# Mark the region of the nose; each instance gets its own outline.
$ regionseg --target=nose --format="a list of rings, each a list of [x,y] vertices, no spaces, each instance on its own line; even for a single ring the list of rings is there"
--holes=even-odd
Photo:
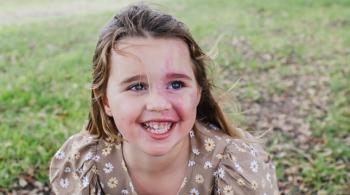
[[[163,94],[159,92],[155,92],[153,91],[148,94],[148,98],[146,106],[146,109],[149,111],[158,112],[165,111],[171,109],[171,104],[168,100],[166,96],[166,94]]]

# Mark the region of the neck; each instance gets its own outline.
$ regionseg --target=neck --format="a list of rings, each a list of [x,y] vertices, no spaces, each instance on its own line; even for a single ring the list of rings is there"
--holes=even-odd
[[[190,148],[189,138],[186,138],[185,140],[179,143],[168,153],[164,155],[160,156],[152,156],[145,153],[136,148],[127,142],[123,144],[123,151],[126,164],[131,175],[132,176],[142,174],[140,175],[154,177],[155,175],[159,175],[168,173],[172,173],[172,171],[177,170],[182,167],[187,167],[187,164],[189,156],[189,146]]]

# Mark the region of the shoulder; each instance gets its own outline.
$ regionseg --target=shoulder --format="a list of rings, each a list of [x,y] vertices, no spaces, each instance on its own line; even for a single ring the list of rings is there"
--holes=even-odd
[[[218,190],[224,191],[231,188],[235,194],[240,194],[239,191],[243,194],[278,194],[277,181],[275,173],[275,167],[269,154],[264,150],[260,144],[256,143],[252,143],[242,139],[231,139],[231,141],[227,144],[217,170],[216,179]]]
[[[243,132],[245,139],[237,139],[233,138],[214,126],[207,126],[199,125],[198,132],[198,136],[202,140],[202,144],[204,148],[208,146],[208,139],[215,143],[210,145],[215,145],[215,149],[213,152],[213,158],[217,160],[217,165],[214,171],[215,181],[215,191],[219,194],[230,194],[231,191],[234,194],[278,194],[277,182],[275,174],[275,168],[272,162],[271,156],[267,153],[259,143],[255,143],[247,140],[251,140],[253,136],[246,132]]]
[[[60,147],[51,160],[50,166],[49,173],[50,182],[52,186],[54,192],[62,192],[74,194],[77,193],[82,193],[81,189],[89,185],[91,176],[91,174],[96,168],[94,161],[97,161],[99,157],[97,151],[101,142],[101,139],[96,139],[87,132],[83,131],[74,135],[73,135]]]
[[[53,168],[57,168],[62,165],[61,164],[65,162],[66,163],[70,162],[70,164],[76,165],[81,163],[78,163],[86,160],[88,156],[83,155],[86,154],[94,153],[94,152],[99,141],[100,140],[98,140],[91,136],[86,132],[80,132],[68,138],[65,142],[58,150],[52,158],[50,167]],[[86,158],[82,158],[82,156],[84,157]]]

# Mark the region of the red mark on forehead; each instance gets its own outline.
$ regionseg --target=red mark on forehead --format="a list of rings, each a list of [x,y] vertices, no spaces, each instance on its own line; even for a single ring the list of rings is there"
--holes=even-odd
[[[172,65],[173,64],[173,60],[172,56],[170,52],[169,51],[166,55],[165,61],[165,65],[168,67]]]
[[[174,62],[173,55],[171,51],[166,51],[166,53],[164,57],[164,66],[162,66],[161,71],[162,69],[163,73],[167,73],[173,71],[172,69],[174,68]]]

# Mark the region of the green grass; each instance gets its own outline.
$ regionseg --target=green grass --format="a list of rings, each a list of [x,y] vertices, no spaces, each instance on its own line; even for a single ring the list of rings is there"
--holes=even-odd
[[[311,127],[313,137],[323,141],[305,152],[313,158],[311,163],[299,153],[289,156],[288,166],[304,166],[300,173],[308,192],[326,191],[333,194],[346,188],[348,169],[338,166],[339,162],[349,162],[350,156],[349,144],[345,141],[350,131],[350,36],[350,1],[343,0],[331,1],[274,0],[262,1],[192,1],[178,0],[176,1],[159,1],[162,7],[175,15],[187,24],[200,44],[208,51],[212,48],[218,37],[223,36],[218,45],[218,55],[214,60],[223,67],[235,70],[242,74],[250,71],[256,74],[265,73],[271,70],[276,70],[275,80],[270,80],[262,84],[252,82],[238,85],[244,90],[241,96],[249,102],[259,102],[263,99],[256,89],[263,87],[270,94],[282,94],[288,91],[288,86],[278,81],[283,77],[290,75],[293,67],[281,62],[292,55],[294,64],[300,64],[299,74],[312,76],[319,67],[327,67],[322,74],[330,80],[328,88],[330,92],[326,116],[320,119],[311,112],[307,120]],[[22,173],[27,173],[30,168],[35,170],[35,177],[46,182],[49,159],[68,136],[81,129],[86,121],[89,104],[89,88],[91,60],[99,31],[113,13],[110,9],[105,11],[70,13],[38,19],[19,21],[0,25],[0,142],[4,145],[0,149],[0,187],[7,187]],[[50,1],[32,0],[24,5],[17,1],[0,5],[0,10],[13,11],[18,7],[25,10],[25,6],[50,5]],[[232,48],[232,39],[242,37],[249,42],[249,50],[256,54],[250,57]],[[268,149],[273,153],[281,143],[287,142],[297,148],[292,137],[277,131],[275,139]],[[285,175],[285,159],[276,155],[275,160],[280,181],[289,182]],[[260,58],[260,54],[273,54],[273,59],[265,61]],[[60,5],[68,5],[69,1],[62,1]],[[298,185],[291,188],[298,191]]]

